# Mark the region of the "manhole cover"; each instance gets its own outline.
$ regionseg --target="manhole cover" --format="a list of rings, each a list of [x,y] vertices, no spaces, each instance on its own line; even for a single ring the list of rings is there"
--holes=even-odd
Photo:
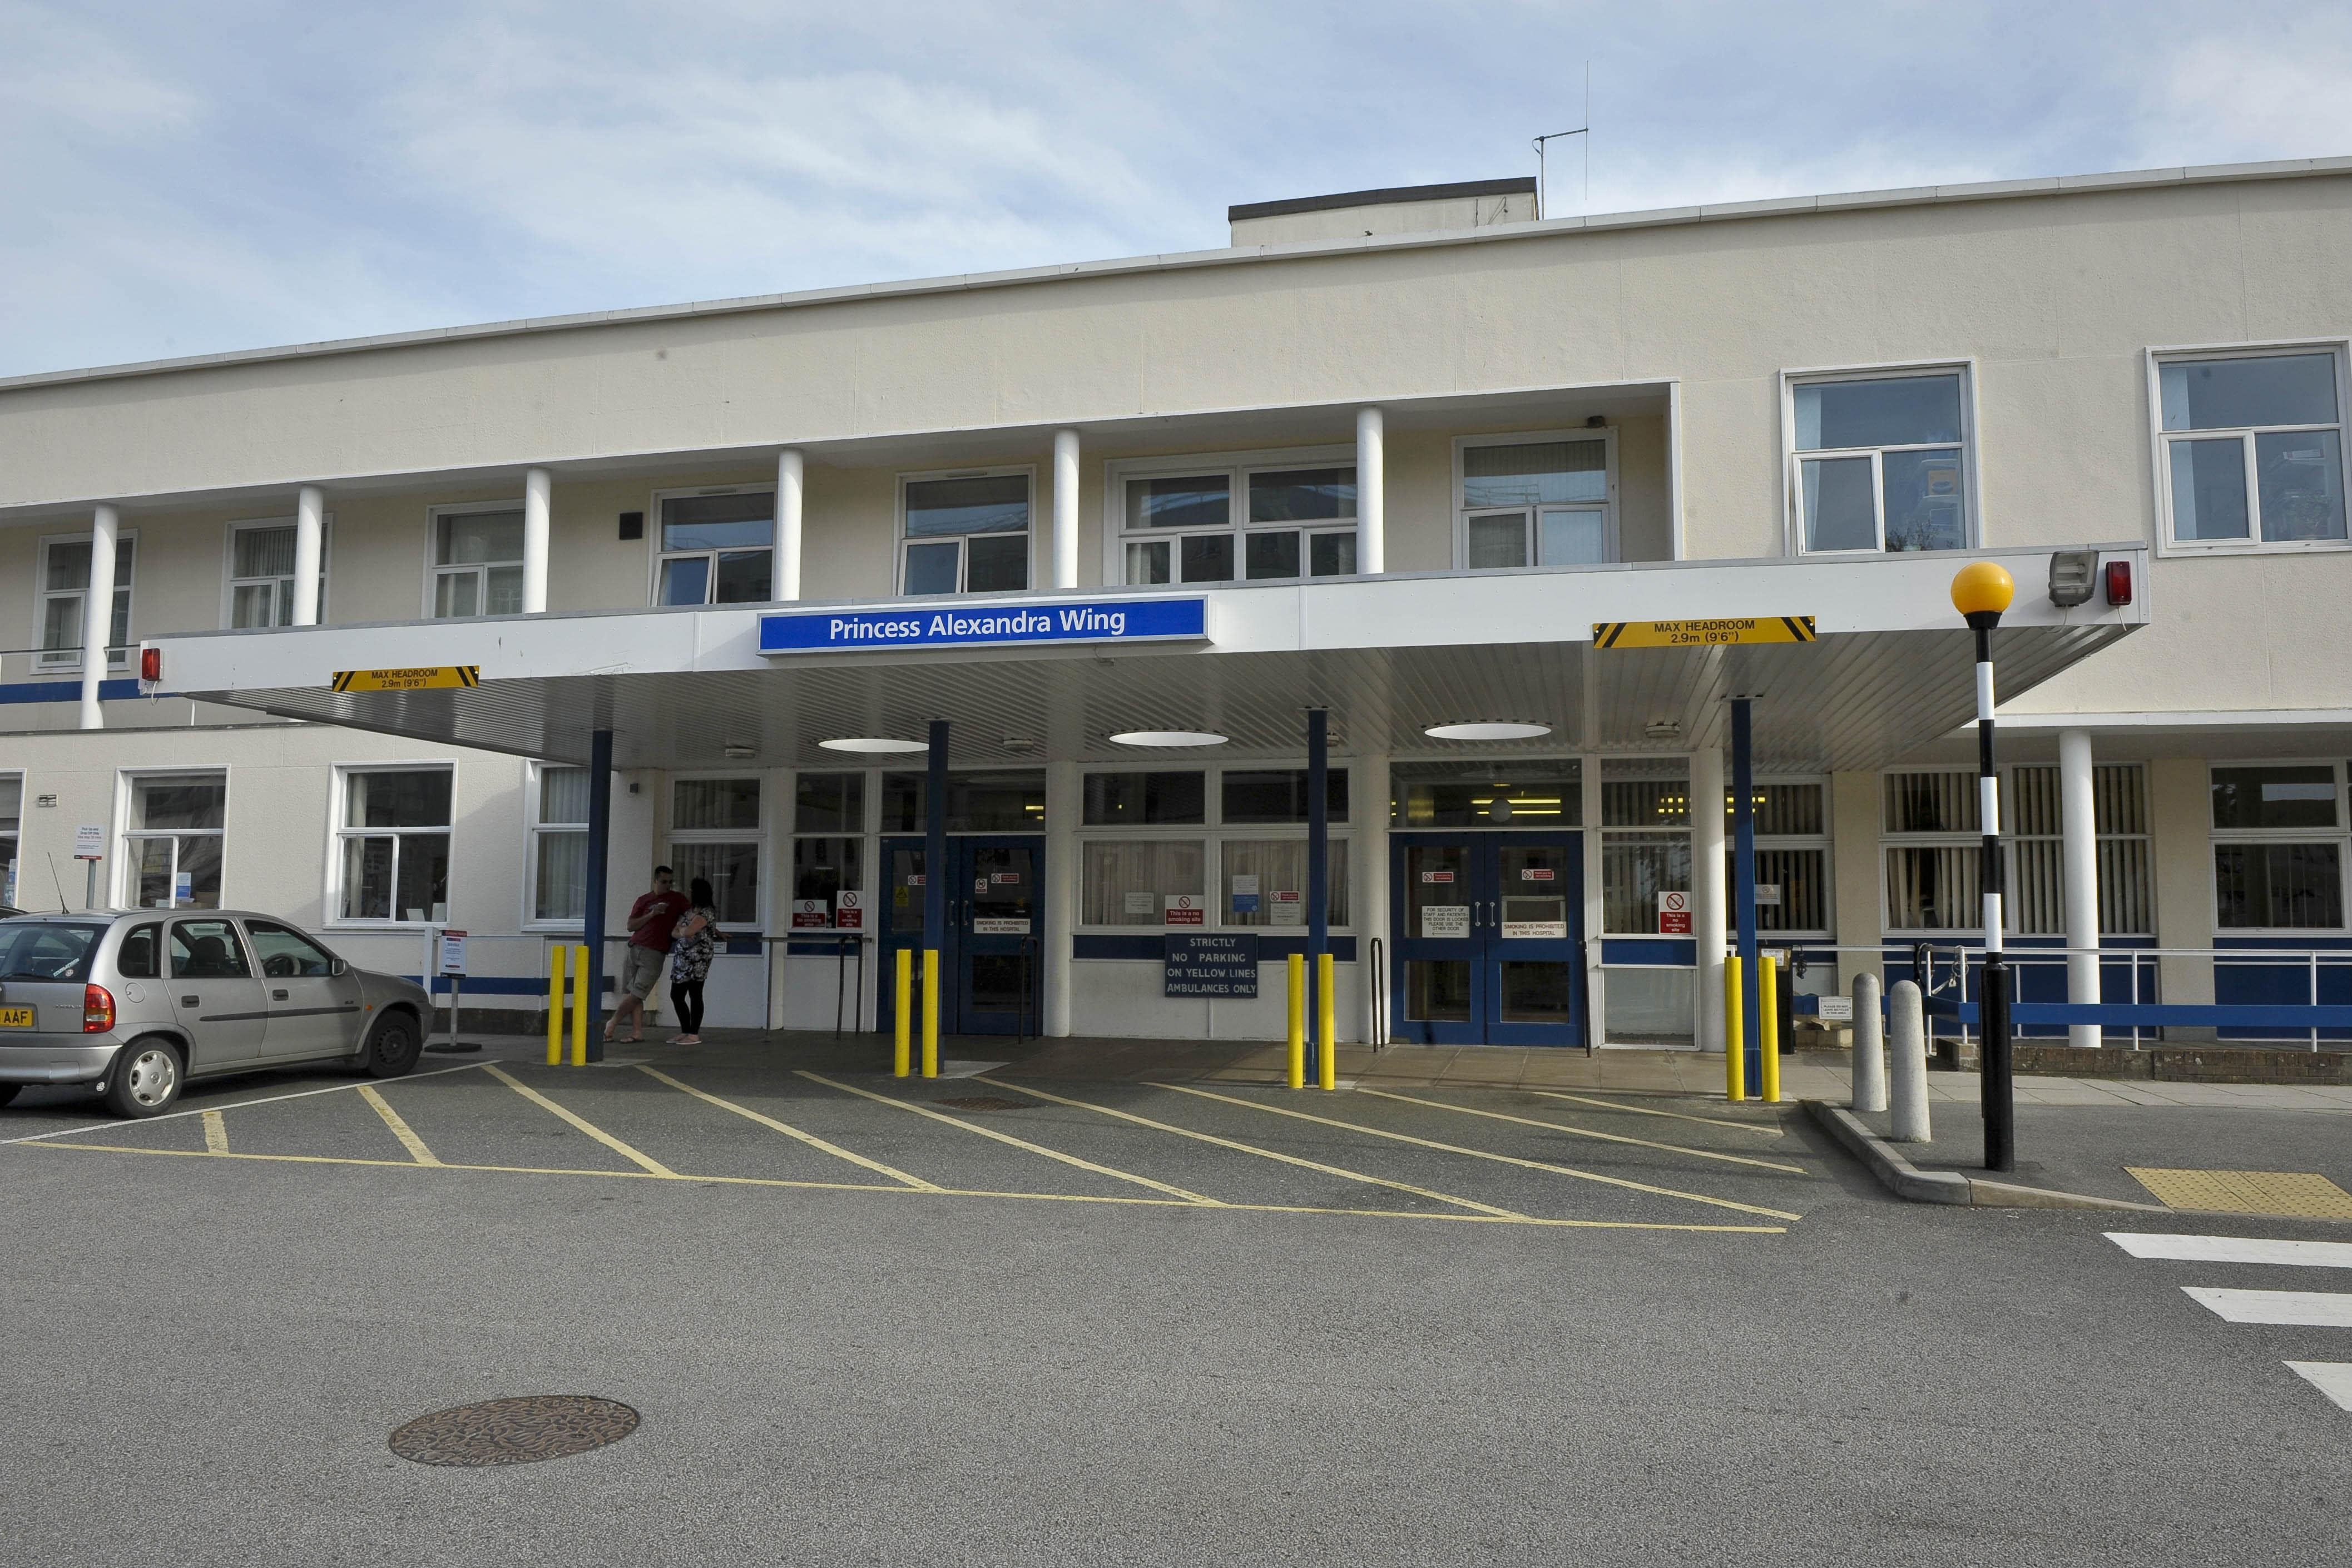
[[[943,1105],[967,1111],[981,1112],[1008,1111],[1033,1108],[1035,1103],[1026,1102],[997,1096],[969,1096],[943,1099],[937,1103]]]
[[[389,1447],[396,1455],[419,1463],[459,1467],[488,1467],[535,1462],[598,1448],[629,1436],[640,1423],[637,1410],[618,1402],[588,1396],[542,1396],[509,1398],[458,1406],[421,1416],[392,1433]]]

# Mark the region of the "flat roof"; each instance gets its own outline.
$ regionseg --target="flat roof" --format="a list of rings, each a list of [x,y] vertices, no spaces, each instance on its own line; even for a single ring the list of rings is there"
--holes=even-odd
[[[1517,242],[1591,231],[1692,225],[1732,220],[2209,183],[2289,179],[2352,173],[2352,155],[1865,191],[1549,219],[1461,230],[1240,246],[839,287],[713,300],[516,319],[27,374],[0,379],[0,391],[482,339],[873,299],[1024,286],[1087,277],[1104,277],[1347,253]]]
[[[1534,194],[1538,185],[1534,176],[1383,188],[1233,205],[1226,211],[1229,222],[1371,205],[1517,194]]]

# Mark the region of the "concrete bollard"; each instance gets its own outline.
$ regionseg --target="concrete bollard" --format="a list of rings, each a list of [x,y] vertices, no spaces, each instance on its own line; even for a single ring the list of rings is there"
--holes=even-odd
[[[1924,1009],[1920,990],[1915,982],[1899,980],[1889,991],[1890,1137],[1898,1142],[1926,1143],[1932,1140],[1928,1110]]]
[[[1853,985],[1853,1036],[1852,1106],[1856,1113],[1883,1113],[1887,1110],[1887,1085],[1879,977],[1867,973],[1857,976]]]

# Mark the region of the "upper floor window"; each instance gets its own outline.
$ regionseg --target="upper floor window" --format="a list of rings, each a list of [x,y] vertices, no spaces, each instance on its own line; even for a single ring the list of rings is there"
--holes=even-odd
[[[1466,441],[1458,444],[1458,559],[1470,570],[1602,564],[1617,558],[1614,431],[1596,434]]]
[[[91,542],[88,534],[44,538],[40,544],[39,582],[41,642],[36,667],[43,671],[77,669],[80,667],[86,599],[90,586]],[[111,621],[108,637],[110,665],[123,666],[128,661],[129,625],[136,535],[126,531],[118,536],[115,556]]]
[[[1969,466],[1970,413],[1965,370],[1954,368],[1928,372],[1911,371],[1791,378],[1787,384],[1790,477],[1801,547],[1804,552],[1960,549],[1969,547],[1973,530]]]
[[[1026,470],[943,477],[905,479],[902,488],[902,591],[908,595],[1021,591],[1028,587],[1033,480]]]
[[[1329,461],[1330,453],[1287,455],[1261,467],[1213,459],[1181,472],[1118,473],[1113,485],[1121,510],[1119,535],[1124,580],[1130,584],[1200,583],[1351,575],[1355,570],[1357,476],[1353,464]]]
[[[772,490],[659,497],[660,530],[656,602],[665,605],[692,605],[766,601],[772,598],[775,497]]]
[[[520,614],[523,607],[523,513],[519,507],[436,507],[433,514],[432,613],[436,619]]]
[[[2156,364],[2166,539],[2172,547],[2196,549],[2298,547],[2347,541],[2342,354],[2334,349],[2158,358]]]
[[[229,541],[228,626],[234,630],[290,625],[293,619],[297,526],[292,520],[271,520],[231,524]],[[327,534],[322,525],[319,570],[319,615],[324,620]]]

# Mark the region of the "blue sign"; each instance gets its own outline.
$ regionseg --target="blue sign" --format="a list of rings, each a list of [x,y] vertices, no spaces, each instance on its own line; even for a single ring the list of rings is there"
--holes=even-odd
[[[765,613],[760,617],[760,651],[764,654],[856,651],[868,649],[1151,642],[1206,638],[1204,598],[1074,601],[1045,599],[1027,604],[904,607],[891,610]]]
[[[1256,932],[1228,934],[1170,934],[1164,938],[1163,996],[1254,998],[1258,995],[1259,943]]]

